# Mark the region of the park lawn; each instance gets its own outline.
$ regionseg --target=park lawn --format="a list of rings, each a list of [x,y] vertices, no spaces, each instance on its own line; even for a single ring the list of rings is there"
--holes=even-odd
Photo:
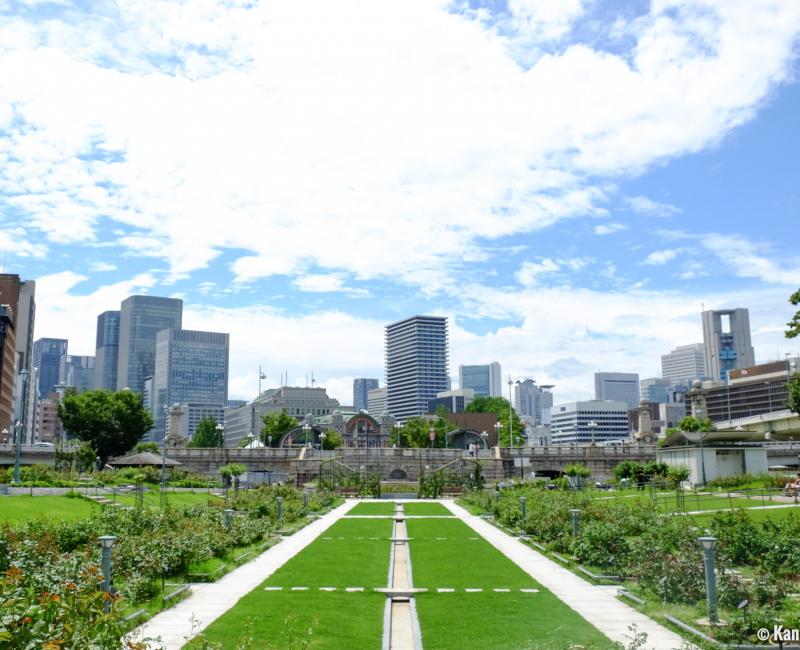
[[[617,648],[611,641],[550,593],[544,591],[536,594],[518,593],[422,593],[415,597],[424,647],[439,650],[482,650],[488,648],[495,650],[565,650],[569,648],[581,648],[587,650],[609,650]]]
[[[768,520],[779,520],[800,515],[800,506],[791,506],[784,508],[761,509],[747,508],[743,509],[747,516],[754,521],[758,522]],[[701,525],[708,526],[716,513],[708,513],[710,514],[693,515],[693,518]]]
[[[346,514],[351,515],[392,515],[395,510],[395,503],[392,501],[369,501],[359,503]]]
[[[289,588],[295,586],[322,587],[363,587],[367,589],[386,586],[388,578],[391,538],[394,522],[390,519],[340,519],[324,532],[304,550],[276,571],[264,584]]]
[[[404,504],[404,512],[408,515],[426,515],[449,516],[453,516],[451,512],[444,506],[440,503],[434,502],[410,502]]]
[[[267,592],[261,586],[242,598],[235,607],[212,623],[205,631],[203,637],[213,643],[219,643],[223,649],[243,647],[238,644],[242,639],[251,638],[253,643],[251,647],[266,650],[307,647],[314,650],[327,650],[380,648],[383,630],[383,615],[386,599],[383,594],[368,592],[359,593],[310,591],[306,592]],[[186,649],[207,647],[198,640],[185,645]],[[308,646],[300,644],[308,639]],[[388,543],[385,552],[388,558]]]
[[[424,646],[437,649],[476,648],[514,648],[561,649],[579,645],[585,648],[609,649],[615,646],[601,633],[460,520],[412,520],[407,520],[414,585],[432,590],[417,596],[416,602]],[[457,591],[466,588],[511,588],[511,593],[467,593]],[[452,588],[458,590],[453,593],[435,593],[437,588]],[[538,593],[519,593],[520,588],[538,588]]]
[[[79,519],[87,517],[97,512],[100,506],[82,498],[59,496],[38,496],[21,495],[17,496],[6,496],[0,497],[0,522],[15,522],[44,517],[66,521]]]
[[[181,507],[197,505],[206,505],[210,503],[220,503],[222,499],[206,492],[173,492],[167,491],[167,503],[172,507]],[[161,497],[159,488],[153,488],[143,494],[143,504],[151,508],[160,509],[160,499]],[[129,506],[136,506],[136,494],[128,492],[124,494],[118,494],[114,497],[109,494],[104,496],[110,499]]]

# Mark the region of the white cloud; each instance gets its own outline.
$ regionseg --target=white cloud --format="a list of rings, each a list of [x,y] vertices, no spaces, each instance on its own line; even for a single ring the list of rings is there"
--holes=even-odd
[[[369,292],[365,289],[352,288],[345,286],[345,278],[343,274],[308,274],[310,275],[299,276],[293,281],[293,285],[301,291],[310,292],[341,292],[359,296],[368,296]]]
[[[646,265],[662,265],[676,258],[678,254],[678,250],[674,249],[663,249],[665,250],[654,251],[647,256],[642,263]]]
[[[681,213],[681,209],[675,206],[669,204],[657,202],[643,196],[637,196],[635,197],[626,197],[624,200],[625,204],[632,210],[637,213],[648,216],[666,217],[675,215]]]
[[[516,274],[517,280],[524,286],[532,286],[537,284],[540,275],[555,273],[561,269],[561,265],[549,258],[545,258],[540,262],[536,262],[524,261]]]
[[[758,242],[751,241],[741,235],[730,234],[709,233],[696,238],[707,249],[728,265],[735,275],[746,278],[756,278],[769,284],[800,285],[800,256],[776,261],[775,256],[768,245]]]
[[[13,256],[23,257],[44,258],[48,252],[48,248],[45,244],[33,243],[28,239],[24,230],[20,228],[4,231],[0,230],[0,252],[5,255],[11,254]]]
[[[539,56],[528,70],[509,55],[508,39],[480,22],[450,11],[449,2],[364,3],[347,0],[339,3],[121,3],[113,6],[114,17],[71,11],[34,25],[17,17],[0,28],[0,95],[13,110],[0,110],[0,192],[15,193],[7,202],[28,216],[26,228],[43,233],[51,242],[97,242],[99,221],[109,219],[133,230],[118,242],[131,254],[162,258],[175,281],[205,267],[225,249],[237,251],[231,268],[241,282],[277,274],[302,275],[307,267],[353,273],[358,279],[387,278],[435,292],[453,281],[459,263],[485,260],[485,240],[534,231],[571,217],[603,215],[612,191],[595,179],[640,172],[649,165],[708,146],[751,117],[770,91],[787,77],[800,20],[800,7],[791,0],[762,3],[656,3],[649,14],[627,26],[635,48],[616,56],[579,43]],[[543,2],[517,0],[510,5],[512,15],[544,39],[561,39],[584,13],[583,1]],[[632,210],[674,214],[676,207],[633,196]]]
[[[605,224],[601,224],[594,227],[593,232],[597,235],[606,235],[611,234],[625,230],[626,226],[623,224],[615,222],[610,222]]]
[[[89,269],[93,272],[104,272],[113,271],[117,269],[116,265],[111,263],[100,261],[95,262],[91,262],[89,265]]]

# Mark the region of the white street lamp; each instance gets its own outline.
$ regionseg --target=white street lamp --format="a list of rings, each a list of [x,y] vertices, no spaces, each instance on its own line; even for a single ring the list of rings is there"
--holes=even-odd
[[[591,444],[594,445],[595,443],[595,432],[598,426],[598,423],[594,420],[590,420],[587,424],[588,428],[590,429],[591,435]]]
[[[326,437],[327,437],[326,433],[324,431],[322,432],[321,432],[319,436],[320,440],[320,450],[323,450]]]
[[[499,422],[496,422],[494,426],[496,430],[497,436],[497,442],[499,448],[500,444],[500,434],[502,427],[502,423],[498,421]]]

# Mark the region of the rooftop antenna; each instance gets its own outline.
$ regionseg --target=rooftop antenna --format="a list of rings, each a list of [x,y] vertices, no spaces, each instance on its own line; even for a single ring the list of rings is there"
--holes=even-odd
[[[313,388],[315,384],[315,382],[313,370],[312,369],[311,376],[311,387]]]

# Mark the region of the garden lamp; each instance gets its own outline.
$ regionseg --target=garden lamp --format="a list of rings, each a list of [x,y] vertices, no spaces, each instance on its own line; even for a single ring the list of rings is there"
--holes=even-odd
[[[104,610],[107,614],[110,609],[111,570],[111,551],[116,541],[116,536],[105,535],[107,536],[100,536],[98,539],[102,549],[103,590],[109,595],[104,604]]]
[[[703,550],[704,556],[705,578],[706,584],[707,600],[709,612],[709,619],[713,624],[718,622],[716,585],[716,581],[713,550],[717,540],[715,537],[709,536],[699,537],[699,541]]]

